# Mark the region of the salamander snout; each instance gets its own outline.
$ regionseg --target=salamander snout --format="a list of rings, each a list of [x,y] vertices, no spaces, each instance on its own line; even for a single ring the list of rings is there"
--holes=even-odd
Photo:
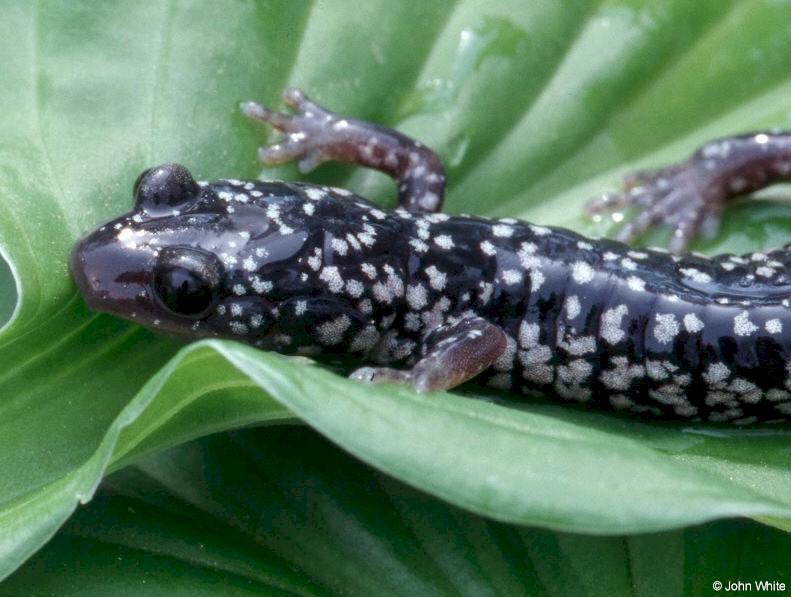
[[[150,285],[152,264],[154,257],[149,251],[131,251],[115,240],[110,230],[99,230],[84,238],[76,244],[71,254],[71,271],[80,291],[89,307],[94,311],[108,312],[130,319],[136,319],[138,310],[147,302],[146,288]]]

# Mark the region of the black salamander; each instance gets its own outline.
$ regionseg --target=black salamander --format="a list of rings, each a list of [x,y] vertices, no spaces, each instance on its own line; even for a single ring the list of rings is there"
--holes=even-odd
[[[284,95],[294,113],[278,113],[253,103],[243,104],[243,113],[287,133],[283,142],[260,149],[261,160],[269,165],[296,159],[304,172],[329,159],[378,169],[397,179],[400,206],[389,211],[345,190],[301,183],[228,180],[197,183],[183,166],[169,164],[144,171],[134,186],[135,208],[81,239],[72,253],[72,271],[89,306],[167,333],[191,338],[218,337],[240,340],[264,349],[362,366],[351,375],[357,380],[407,382],[420,391],[450,389],[471,378],[519,393],[538,392],[566,400],[655,415],[741,423],[791,419],[791,250],[707,257],[631,248],[618,240],[590,240],[571,231],[535,225],[507,218],[497,220],[440,214],[446,181],[442,163],[430,149],[392,130],[334,114],[292,89]],[[588,205],[590,212],[633,203],[645,209],[620,232],[624,241],[663,221],[675,227],[671,249],[681,251],[701,226],[713,225],[728,198],[788,178],[791,173],[791,135],[759,133],[711,142],[682,164],[630,177],[625,193],[601,197]]]

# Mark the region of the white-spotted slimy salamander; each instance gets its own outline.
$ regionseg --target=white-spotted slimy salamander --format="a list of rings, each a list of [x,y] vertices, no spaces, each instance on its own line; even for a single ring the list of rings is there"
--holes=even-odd
[[[440,160],[430,149],[390,129],[333,114],[293,89],[284,95],[294,114],[274,112],[251,102],[242,111],[287,133],[284,142],[260,149],[261,160],[270,164],[297,160],[304,171],[332,159],[385,171],[399,182],[399,207],[388,211],[346,190],[299,183],[228,180],[196,183],[186,168],[172,163],[145,171],[134,186],[135,209],[101,227],[77,243],[72,256],[72,271],[89,306],[167,333],[189,337],[221,337],[241,340],[267,350],[372,366],[357,369],[351,376],[362,381],[401,381],[421,391],[452,388],[471,378],[520,393],[537,391],[566,400],[598,404],[629,411],[691,419],[743,423],[791,419],[791,250],[709,258],[633,248],[615,240],[589,240],[573,232],[510,220],[440,214],[446,178]],[[684,163],[630,178],[626,192],[590,202],[590,211],[633,203],[645,208],[621,233],[625,240],[662,221],[675,226],[671,249],[681,250],[701,225],[715,221],[727,197],[756,189],[791,175],[791,135],[760,133],[710,142]]]

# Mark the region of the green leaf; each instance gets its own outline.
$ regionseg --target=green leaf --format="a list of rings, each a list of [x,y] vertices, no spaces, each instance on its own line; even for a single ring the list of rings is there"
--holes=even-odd
[[[255,99],[275,104],[283,87],[297,84],[334,109],[395,126],[438,149],[450,168],[449,211],[515,215],[595,233],[607,232],[607,223],[589,223],[577,215],[584,198],[614,187],[625,170],[682,158],[707,138],[738,131],[791,124],[791,85],[785,59],[791,49],[791,6],[784,2],[581,2],[388,2],[150,2],[133,3],[7,3],[0,25],[4,85],[0,92],[0,254],[7,258],[19,294],[17,308],[0,336],[0,579],[46,542],[80,502],[88,501],[106,471],[136,462],[142,455],[220,430],[256,423],[302,420],[360,458],[409,483],[460,506],[505,521],[606,534],[666,529],[725,516],[746,515],[787,529],[791,519],[788,426],[745,430],[642,422],[613,415],[486,394],[472,386],[455,395],[417,396],[402,388],[366,388],[319,369],[229,343],[198,343],[185,349],[130,324],[87,312],[67,272],[67,255],[77,236],[130,207],[130,186],[142,169],[168,160],[186,163],[199,178],[256,176],[255,149],[265,136],[236,112],[239,100]],[[709,251],[759,249],[782,244],[791,231],[791,207],[766,201],[733,207],[719,237],[699,247]],[[342,184],[386,203],[393,198],[393,185],[378,175],[329,166],[311,178]],[[14,296],[7,275],[0,297]],[[294,176],[292,167],[264,174]]]
[[[209,437],[143,460],[108,478],[90,505],[76,513],[54,540],[0,587],[0,594],[157,594],[214,595],[221,586],[223,594],[554,595],[659,595],[710,594],[713,581],[760,580],[790,582],[787,560],[791,536],[753,523],[730,521],[677,531],[631,536],[594,537],[505,525],[452,507],[361,464],[305,428],[285,427],[243,431]]]

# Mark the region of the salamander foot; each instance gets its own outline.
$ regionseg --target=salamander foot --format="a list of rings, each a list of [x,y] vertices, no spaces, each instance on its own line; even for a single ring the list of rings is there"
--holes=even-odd
[[[624,242],[631,242],[643,233],[660,225],[667,225],[673,229],[669,245],[671,252],[683,252],[695,236],[702,231],[711,235],[718,229],[721,215],[727,196],[717,178],[707,171],[704,164],[695,156],[691,160],[660,169],[635,172],[624,178],[624,192],[607,194],[586,202],[585,211],[590,214],[616,209],[635,206],[639,208],[638,214],[620,229],[615,238]]]

